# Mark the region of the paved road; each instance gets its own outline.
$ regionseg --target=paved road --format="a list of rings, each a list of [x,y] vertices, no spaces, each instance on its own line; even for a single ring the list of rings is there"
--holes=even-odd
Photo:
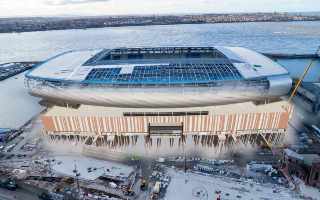
[[[21,151],[21,147],[25,145],[26,143],[30,142],[36,138],[39,137],[41,130],[42,126],[39,120],[40,119],[34,119],[25,130],[23,134],[20,135],[23,136],[23,139],[19,141],[17,145],[13,148],[12,153],[18,154],[16,153],[22,153],[26,154],[35,153],[33,152],[29,152]]]
[[[5,145],[8,146],[12,144],[15,144],[15,147],[9,152],[0,152],[4,155],[14,155],[23,154],[28,156],[32,156],[36,153],[38,149],[36,148],[30,151],[21,150],[21,147],[25,145],[25,144],[29,142],[33,143],[36,138],[39,138],[40,132],[41,134],[41,129],[42,127],[40,122],[38,119],[34,119],[26,128],[24,132],[19,136],[14,139]]]
[[[0,199],[3,200],[38,200],[38,198],[35,194],[31,194],[30,192],[20,189],[19,189],[15,191],[11,191],[4,189],[0,188]]]

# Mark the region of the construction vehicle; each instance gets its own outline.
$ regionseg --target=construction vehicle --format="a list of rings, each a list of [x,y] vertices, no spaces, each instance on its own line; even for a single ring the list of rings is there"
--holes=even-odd
[[[316,58],[313,58],[305,69],[303,73],[300,78],[299,78],[295,84],[295,86],[288,100],[289,104],[290,103],[296,94],[298,89],[303,81],[305,77],[308,73],[310,69],[314,64],[315,62],[316,64]],[[320,55],[320,45],[316,51],[315,55]]]
[[[146,191],[148,187],[147,181],[143,178],[142,177],[141,182],[140,188],[142,191]]]

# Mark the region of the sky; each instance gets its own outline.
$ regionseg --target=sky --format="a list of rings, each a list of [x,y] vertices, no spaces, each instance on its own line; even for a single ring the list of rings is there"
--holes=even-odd
[[[297,12],[320,11],[320,0],[0,0],[0,17],[34,16],[83,16],[106,15],[121,15],[168,14],[201,13],[213,13],[236,12],[272,12],[276,11],[281,12]]]

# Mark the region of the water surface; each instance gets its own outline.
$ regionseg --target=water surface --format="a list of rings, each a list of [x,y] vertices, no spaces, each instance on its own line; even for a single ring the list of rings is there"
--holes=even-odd
[[[108,48],[119,47],[150,46],[212,46],[216,45],[227,46],[241,46],[250,48],[261,52],[284,53],[314,53],[316,49],[320,44],[320,22],[267,22],[261,23],[243,23],[221,24],[201,24],[179,25],[142,26],[138,27],[124,27],[78,30],[68,30],[37,32],[0,34],[0,62],[11,61],[25,61],[42,60],[61,52],[73,49]]]

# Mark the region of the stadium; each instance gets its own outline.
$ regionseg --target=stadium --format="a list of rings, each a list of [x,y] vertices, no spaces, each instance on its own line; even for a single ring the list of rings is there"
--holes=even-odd
[[[234,47],[216,47],[182,48],[128,48],[107,50],[77,51],[67,52],[52,58],[48,60],[27,74],[27,85],[31,94],[56,101],[72,104],[84,104],[117,107],[157,108],[164,107],[183,107],[206,106],[270,99],[285,95],[289,92],[292,82],[287,71],[276,63],[258,53],[244,48]]]
[[[179,143],[184,142],[184,135],[203,136],[212,143],[219,138],[231,138],[235,141],[240,137],[257,134],[267,134],[262,137],[269,138],[285,133],[292,109],[279,98],[288,94],[292,86],[292,81],[288,73],[283,67],[257,52],[242,47],[157,47],[155,48],[127,48],[75,51],[65,52],[47,60],[26,74],[26,85],[32,95],[40,97],[51,104],[60,106],[53,106],[42,117],[45,133],[54,138],[63,138],[97,144],[111,139],[117,143],[124,144],[131,139],[134,144],[134,137],[138,135],[148,136],[145,141],[152,144],[152,137],[156,137],[159,144],[158,137],[167,136],[171,138],[180,137]],[[236,105],[230,108],[229,104]]]

